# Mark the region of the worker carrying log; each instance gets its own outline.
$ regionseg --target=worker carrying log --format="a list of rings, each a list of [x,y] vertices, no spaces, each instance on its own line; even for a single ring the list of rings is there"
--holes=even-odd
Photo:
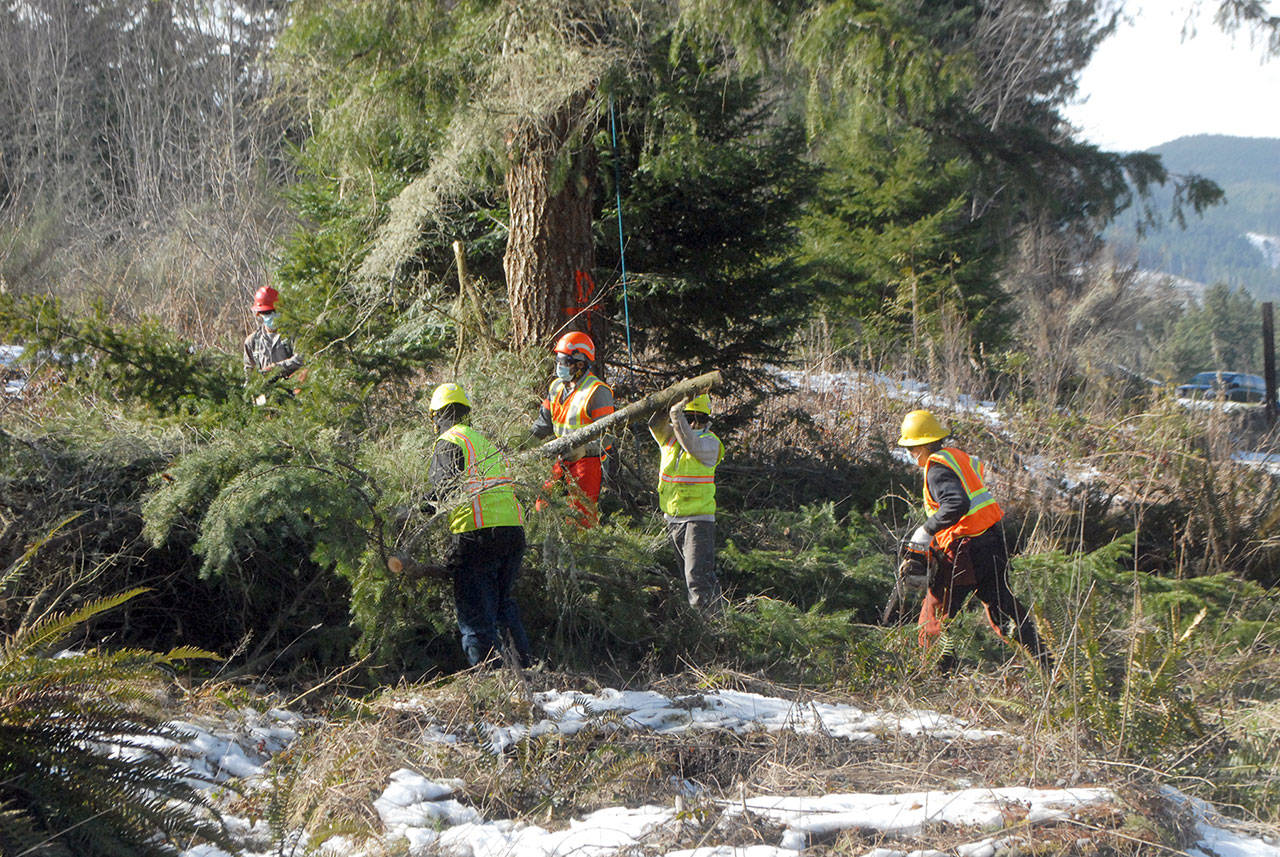
[[[1012,626],[1014,639],[1047,666],[1051,663],[1048,651],[1042,646],[1032,617],[1008,586],[1008,556],[1002,519],[1004,513],[987,487],[983,462],[957,448],[942,445],[950,432],[927,410],[913,410],[904,417],[898,445],[906,448],[923,472],[923,500],[928,519],[910,536],[899,572],[902,577],[929,575],[918,623],[918,643],[927,650],[941,636],[943,645],[942,667],[949,668],[955,663],[943,625],[972,593],[984,604],[988,624],[1007,642],[1002,626]],[[927,571],[930,554],[937,563],[931,574]]]
[[[561,336],[553,348],[556,358],[556,377],[552,380],[547,397],[542,402],[530,432],[537,438],[564,437],[613,413],[615,406],[612,389],[589,370],[596,357],[595,344],[586,333],[572,331]],[[596,437],[578,446],[561,451],[553,465],[551,477],[543,486],[544,493],[549,495],[559,484],[566,488],[571,506],[577,513],[577,523],[585,529],[598,523],[598,504],[602,482],[602,461],[606,448],[603,438]],[[540,499],[535,506],[539,509],[546,507],[546,500]]]
[[[715,531],[716,492],[715,471],[724,457],[724,443],[710,430],[711,412],[709,394],[701,394],[679,400],[666,411],[658,410],[648,419],[649,430],[661,449],[658,488],[659,503],[678,562],[684,575],[690,605],[712,615],[721,612],[723,599],[716,572]]]

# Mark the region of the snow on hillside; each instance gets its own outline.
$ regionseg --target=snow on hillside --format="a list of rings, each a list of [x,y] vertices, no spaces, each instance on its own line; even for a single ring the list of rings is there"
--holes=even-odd
[[[1039,827],[1066,823],[1076,841],[1087,839],[1095,815],[1123,816],[1116,794],[1105,784],[1068,788],[986,787],[968,782],[957,789],[876,793],[744,794],[731,800],[703,796],[697,783],[684,783],[683,797],[668,806],[607,807],[587,814],[556,830],[518,819],[488,818],[461,798],[465,783],[458,780],[432,780],[411,769],[394,770],[373,804],[382,833],[369,840],[337,835],[309,845],[297,831],[284,834],[289,850],[345,857],[373,857],[389,853],[458,855],[462,857],[601,857],[639,853],[669,857],[798,857],[806,847],[849,829],[882,837],[880,845],[858,852],[864,857],[920,857],[945,854],[986,857],[1034,848]],[[439,724],[422,731],[421,742],[480,741],[500,759],[518,742],[551,730],[572,736],[593,716],[620,729],[669,735],[700,730],[721,730],[736,734],[780,731],[821,732],[840,740],[867,742],[887,734],[913,734],[938,743],[1012,741],[1012,735],[932,711],[868,712],[851,705],[805,702],[725,690],[671,697],[655,692],[605,689],[595,693],[553,691],[533,695],[542,717],[537,723],[462,725],[454,732]],[[301,719],[287,711],[235,714],[222,723],[184,721],[181,725],[194,735],[177,755],[188,768],[218,777],[238,772],[248,789],[270,788],[265,762],[296,736]],[[1169,788],[1164,794],[1172,806],[1190,817],[1199,840],[1189,853],[1201,857],[1280,857],[1280,846],[1236,831],[1209,806]],[[684,803],[701,799],[725,820],[743,816],[773,822],[781,832],[775,842],[743,845],[717,841],[709,834],[698,848],[669,848],[693,817]],[[285,853],[262,822],[227,816],[228,830],[243,844],[245,857]],[[884,845],[902,836],[946,836],[945,850],[895,849]],[[406,690],[392,699],[396,709],[427,713],[428,697]],[[184,857],[227,857],[217,846],[201,845],[182,851]],[[972,837],[957,845],[957,830],[973,830]]]
[[[914,408],[935,408],[974,415],[982,419],[994,428],[1001,427],[1003,420],[994,402],[981,400],[967,394],[943,395],[932,392],[927,384],[909,378],[890,376],[882,373],[857,371],[825,372],[779,370],[779,376],[798,388],[822,394],[853,394],[872,387],[891,398],[908,403]]]
[[[892,399],[903,402],[906,407],[932,409],[945,413],[961,413],[982,422],[997,434],[1008,435],[1004,430],[1007,421],[995,402],[979,399],[966,394],[944,395],[932,391],[927,384],[905,377],[894,377],[880,373],[851,370],[838,372],[779,371],[778,375],[799,389],[824,395],[851,396],[872,388]],[[1067,461],[1051,461],[1043,456],[1025,454],[1020,457],[1023,468],[1030,472],[1050,478],[1061,489],[1069,491],[1101,480],[1106,474],[1091,465]],[[1246,412],[1261,407],[1256,403],[1184,398],[1177,398],[1178,405],[1189,410],[1229,412]],[[1280,477],[1280,456],[1241,450],[1233,454],[1231,460],[1243,466],[1262,468]],[[903,463],[914,464],[914,460],[906,451],[895,447],[890,453]]]
[[[1280,236],[1276,236],[1259,233],[1249,232],[1244,235],[1250,243],[1262,253],[1268,265],[1273,268],[1280,268]]]

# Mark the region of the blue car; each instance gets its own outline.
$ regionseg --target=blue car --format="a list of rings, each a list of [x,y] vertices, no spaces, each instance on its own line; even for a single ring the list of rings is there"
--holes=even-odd
[[[1186,383],[1177,388],[1178,396],[1184,398],[1224,399],[1235,402],[1263,402],[1266,397],[1266,387],[1264,379],[1257,375],[1226,371],[1207,371],[1198,373]]]

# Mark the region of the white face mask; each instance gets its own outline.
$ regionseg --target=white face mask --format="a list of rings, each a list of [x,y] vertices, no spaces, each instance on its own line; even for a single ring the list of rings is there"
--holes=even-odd
[[[557,364],[555,369],[556,377],[562,381],[567,382],[571,380],[572,376],[572,367],[568,365]]]
[[[270,313],[265,313],[261,316],[264,327],[270,331],[274,331],[276,327],[278,315],[274,312],[268,312]]]

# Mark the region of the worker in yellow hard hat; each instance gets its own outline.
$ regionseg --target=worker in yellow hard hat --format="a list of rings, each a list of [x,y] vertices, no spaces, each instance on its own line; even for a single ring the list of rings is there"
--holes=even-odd
[[[1003,626],[1012,626],[1014,639],[1047,665],[1050,657],[1040,640],[1031,614],[1013,594],[1008,584],[1008,556],[1002,520],[1004,513],[989,490],[983,461],[956,448],[943,445],[949,433],[929,410],[913,410],[903,418],[898,445],[907,449],[923,472],[923,499],[928,518],[910,537],[900,574],[917,575],[931,554],[937,565],[929,580],[919,619],[919,643],[927,649],[944,632],[943,624],[972,593],[984,604],[988,621],[1001,639],[1006,639]]]
[[[517,658],[524,667],[530,664],[530,646],[513,594],[526,546],[522,510],[500,453],[486,437],[467,424],[472,405],[461,385],[450,382],[435,387],[429,406],[438,436],[428,474],[431,500],[450,509],[448,523],[451,534],[444,563],[453,581],[455,605],[463,650],[472,666],[486,660],[501,647],[500,630],[508,632]]]
[[[709,396],[704,393],[677,402],[666,412],[659,410],[649,420],[650,432],[661,448],[658,489],[659,504],[686,583],[690,605],[710,613],[721,611],[723,597],[716,573],[715,530],[716,492],[715,471],[724,457],[724,443],[710,430],[711,412]]]

